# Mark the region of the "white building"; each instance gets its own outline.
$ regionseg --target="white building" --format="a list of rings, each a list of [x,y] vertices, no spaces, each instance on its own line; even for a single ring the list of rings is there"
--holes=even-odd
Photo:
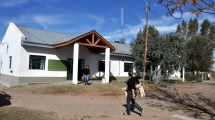
[[[10,23],[8,28],[1,42],[0,47],[0,83],[5,86],[13,86],[31,83],[34,82],[47,82],[62,81],[71,80],[72,83],[77,84],[79,79],[80,81],[82,75],[81,71],[86,65],[90,65],[91,78],[100,79],[102,80],[102,83],[109,83],[111,77],[127,77],[127,72],[132,68],[133,62],[131,55],[130,47],[126,45],[115,43],[110,43],[94,30],[80,35],[75,36],[53,32],[20,26],[15,25],[14,23]]]

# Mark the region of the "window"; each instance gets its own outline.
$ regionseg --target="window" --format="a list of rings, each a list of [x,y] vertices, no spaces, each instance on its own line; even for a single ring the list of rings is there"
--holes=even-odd
[[[11,69],[12,65],[12,56],[9,56],[9,69]]]
[[[133,69],[132,68],[133,63],[124,63],[124,72],[128,72]]]
[[[29,69],[35,69],[44,70],[45,68],[45,61],[46,57],[44,56],[30,55],[29,65]]]
[[[98,64],[98,71],[103,72],[105,71],[105,61],[99,61]]]

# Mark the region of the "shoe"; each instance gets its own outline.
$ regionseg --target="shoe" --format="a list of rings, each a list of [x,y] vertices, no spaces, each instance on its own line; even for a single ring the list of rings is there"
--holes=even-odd
[[[143,110],[140,111],[140,116],[143,116]]]
[[[126,111],[125,113],[122,114],[124,115],[128,115],[129,117],[130,113],[129,115]]]

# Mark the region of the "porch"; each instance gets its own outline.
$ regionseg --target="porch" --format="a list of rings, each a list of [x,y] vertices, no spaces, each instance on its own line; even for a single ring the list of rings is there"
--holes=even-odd
[[[110,55],[111,51],[115,51],[115,50],[114,46],[113,46],[98,33],[94,30],[76,37],[66,42],[60,43],[53,46],[54,49],[57,49],[71,45],[73,46],[73,58],[71,58],[69,66],[66,67],[71,69],[68,72],[67,70],[67,75],[70,74],[70,80],[72,80],[72,83],[76,84],[80,84],[79,83],[80,78],[82,75],[81,71],[83,71],[85,66],[88,65],[90,65],[90,70],[93,66],[94,70],[93,76],[94,75],[95,75],[100,71],[95,70],[95,61],[97,60],[95,55],[96,54],[100,56],[102,55],[99,53],[105,53],[104,66],[104,76],[102,79],[102,83],[109,83],[110,71]],[[83,52],[83,46],[89,50],[84,50],[87,52]],[[85,60],[86,62],[88,64],[85,64]],[[96,70],[98,68],[97,66]],[[93,55],[94,53],[94,56],[91,55]],[[81,59],[84,58],[86,59]]]

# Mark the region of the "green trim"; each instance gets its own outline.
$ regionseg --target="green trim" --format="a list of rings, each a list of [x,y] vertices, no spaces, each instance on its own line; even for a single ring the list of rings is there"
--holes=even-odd
[[[67,61],[63,60],[50,60],[52,59],[48,60],[48,71],[67,71],[67,65],[66,67]]]

